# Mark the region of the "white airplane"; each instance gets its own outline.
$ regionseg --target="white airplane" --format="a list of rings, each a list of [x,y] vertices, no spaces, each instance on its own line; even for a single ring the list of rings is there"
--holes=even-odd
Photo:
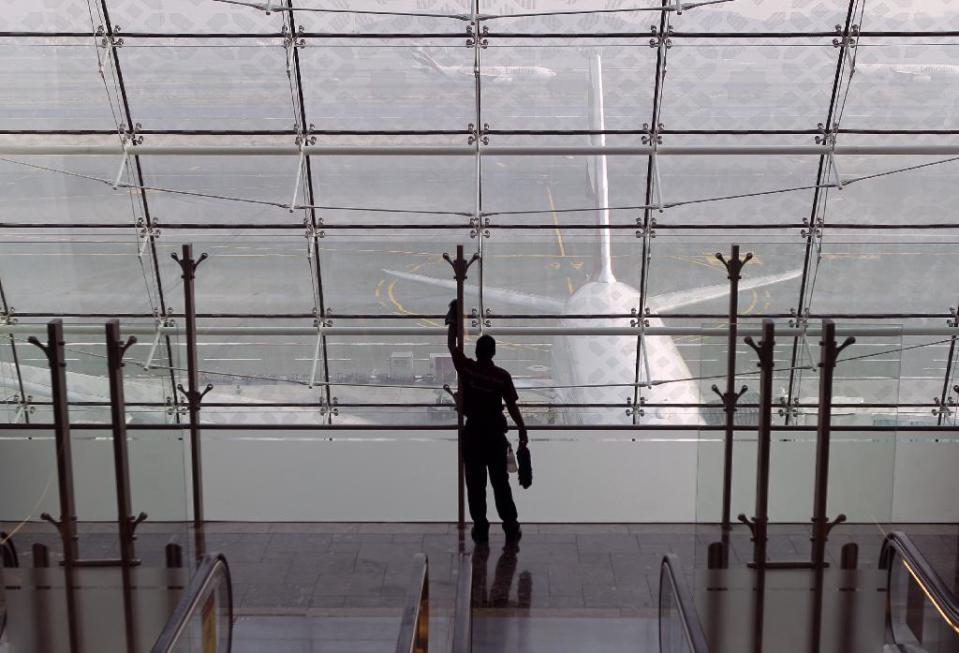
[[[551,349],[553,378],[543,386],[577,386],[555,390],[556,400],[565,403],[625,403],[626,398],[632,399],[637,367],[637,341],[636,336],[556,337]],[[577,314],[628,314],[639,305],[639,290],[616,279],[612,264],[610,229],[598,228],[599,251],[596,269],[589,280],[565,300],[484,285],[484,298],[557,316]],[[647,404],[695,404],[701,402],[699,387],[671,336],[645,337],[640,372],[642,380],[648,365],[652,386],[641,391]],[[728,295],[728,282],[714,285],[656,295],[646,299],[651,313],[662,313]],[[597,204],[597,220],[600,228],[610,222],[606,155],[597,155],[588,164],[588,173]],[[589,117],[591,130],[600,131],[605,128],[601,57],[593,54],[590,67]],[[704,424],[702,412],[695,408],[647,408],[639,421],[645,424]],[[570,409],[569,421],[584,423],[633,423],[627,412],[606,408],[592,414],[580,409]],[[785,273],[753,277],[746,275],[739,284],[741,292],[796,278],[802,273],[797,269]],[[455,281],[396,271],[384,270],[394,277],[455,291]],[[599,319],[560,319],[560,326],[576,327],[593,326],[630,326],[630,319],[603,318]],[[592,145],[605,145],[605,134],[590,135]],[[662,319],[653,317],[648,319],[651,327],[663,326]],[[476,285],[468,285],[465,291],[476,297],[478,291]]]
[[[860,72],[866,75],[890,79],[896,78],[905,81],[912,81],[926,83],[936,80],[945,84],[954,83],[959,77],[959,64],[924,64],[856,63],[856,72]]]
[[[480,74],[482,78],[486,78],[493,82],[508,83],[519,80],[547,80],[558,76],[555,70],[541,66],[519,65],[521,66],[482,66]],[[449,78],[456,78],[464,76],[473,77],[475,72],[473,66],[442,65],[422,48],[418,48],[412,52],[413,59],[422,65]]]

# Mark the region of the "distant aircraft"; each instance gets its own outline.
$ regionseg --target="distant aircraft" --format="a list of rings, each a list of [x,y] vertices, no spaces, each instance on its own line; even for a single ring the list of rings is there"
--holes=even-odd
[[[867,63],[857,63],[855,70],[868,76],[900,79],[904,81],[913,81],[925,83],[932,82],[933,80],[940,81],[944,84],[956,82],[959,78],[959,64],[935,64]]]
[[[625,398],[632,399],[637,367],[637,336],[562,336],[555,339],[552,349],[553,378],[538,384],[545,386],[580,386],[553,390],[557,402],[574,403],[624,404],[624,411],[604,408],[589,413],[587,409],[570,409],[565,421],[569,423],[632,423],[625,410]],[[591,187],[598,206],[597,214],[599,250],[596,269],[589,280],[565,300],[484,285],[484,297],[541,313],[561,316],[579,314],[628,314],[639,305],[639,290],[616,280],[613,270],[611,250],[611,230],[600,227],[610,224],[606,155],[596,155],[589,160],[587,167]],[[696,404],[700,402],[700,383],[696,381],[672,338],[667,336],[651,336],[645,338],[639,369],[641,379],[646,377],[645,369],[656,384],[641,393],[648,404]],[[648,296],[646,304],[652,313],[662,313],[728,295],[728,282],[715,285]],[[591,130],[601,131],[605,129],[601,56],[594,54],[590,63],[589,116]],[[648,408],[640,420],[643,424],[705,424],[701,411],[695,408]],[[779,274],[743,278],[739,286],[741,292],[796,278],[802,273],[797,269]],[[631,325],[628,318],[602,318],[598,319],[560,319],[559,324],[566,327],[619,327]],[[397,271],[383,270],[394,277],[455,291],[455,281]],[[590,135],[592,145],[605,145],[605,134]],[[650,327],[664,326],[660,318],[648,318]],[[476,285],[468,285],[465,291],[475,297],[479,293]]]
[[[480,73],[481,77],[494,82],[509,83],[518,80],[546,80],[558,76],[555,70],[541,66],[520,65],[516,66],[487,66],[483,65]],[[447,77],[454,78],[465,76],[472,78],[474,74],[473,66],[469,65],[457,66],[458,65],[445,66],[436,61],[437,60],[420,47],[412,52],[413,58],[422,65]]]

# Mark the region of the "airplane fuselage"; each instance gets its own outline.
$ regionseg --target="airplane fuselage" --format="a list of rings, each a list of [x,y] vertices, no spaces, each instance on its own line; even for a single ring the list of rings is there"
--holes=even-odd
[[[626,413],[627,398],[632,402],[637,370],[637,338],[633,336],[562,336],[555,339],[552,350],[554,374],[558,385],[577,387],[559,389],[558,394],[562,402],[576,404],[619,404],[624,408],[572,408],[566,418],[572,423],[595,424],[632,424],[632,417]],[[649,336],[644,339],[644,349],[653,381],[673,381],[642,389],[640,394],[648,404],[695,404],[700,401],[698,383],[689,380],[692,376],[673,339],[668,336]],[[613,282],[587,282],[569,298],[564,314],[628,314],[639,305],[639,292],[626,283]],[[669,408],[655,407],[646,408],[638,421],[644,424],[703,424],[701,412],[697,408],[685,407]],[[631,318],[594,318],[582,319],[564,318],[560,323],[567,327],[601,327],[630,326]],[[662,320],[648,317],[649,326],[662,326]],[[645,375],[643,364],[640,374]]]

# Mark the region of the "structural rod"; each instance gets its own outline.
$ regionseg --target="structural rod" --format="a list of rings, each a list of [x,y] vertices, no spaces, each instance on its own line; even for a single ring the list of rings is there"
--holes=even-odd
[[[446,336],[444,327],[402,327],[346,326],[317,327],[312,325],[299,327],[281,326],[259,326],[253,327],[229,326],[197,327],[196,334],[202,336],[316,336],[318,332],[327,336]],[[556,326],[494,326],[485,328],[483,332],[495,336],[621,336],[637,337],[640,333],[639,327],[619,326],[588,326],[578,327]],[[919,336],[950,337],[959,335],[959,327],[943,326],[875,326],[852,325],[845,327],[836,326],[836,336],[882,337]],[[645,328],[645,336],[690,336],[719,337],[727,335],[728,329],[724,326],[713,327],[656,326]],[[0,334],[20,335],[41,333],[46,329],[45,323],[21,323],[0,325]],[[103,325],[77,324],[63,324],[64,333],[74,336],[101,336]],[[806,329],[777,326],[777,334],[783,337],[797,337],[802,335],[819,336],[822,332],[820,327],[811,326]],[[122,334],[153,337],[157,331],[154,325],[133,325],[123,325]],[[758,325],[740,325],[737,333],[741,336],[762,336],[762,330]],[[159,327],[161,335],[186,336],[183,325]],[[476,326],[465,330],[472,337],[481,333]]]
[[[845,155],[868,156],[882,155],[897,156],[959,156],[959,145],[890,144],[886,145],[781,145],[759,146],[739,145],[657,146],[656,156],[707,156],[744,155],[763,156],[778,155],[801,156]],[[301,156],[301,148],[293,144],[272,146],[241,145],[219,146],[184,145],[130,145],[125,151],[121,146],[109,144],[97,145],[22,145],[7,143],[0,146],[0,156],[67,156],[71,155],[104,156],[140,155],[147,156],[224,156],[237,155],[260,156]],[[302,147],[302,155],[314,156],[477,156],[477,147],[456,145],[442,146],[334,145],[310,145]],[[595,155],[618,156],[650,156],[654,150],[648,145],[625,146],[593,145],[571,146],[483,146],[479,150],[479,156],[586,156]]]

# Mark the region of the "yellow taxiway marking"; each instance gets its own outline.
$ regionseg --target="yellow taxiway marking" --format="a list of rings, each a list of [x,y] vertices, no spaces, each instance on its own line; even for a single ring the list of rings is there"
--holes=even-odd
[[[557,240],[560,258],[566,259],[566,252],[559,221],[550,187],[547,185],[546,189],[548,201],[550,206],[553,222],[555,226],[554,230]],[[572,281],[569,275],[566,275],[565,279],[569,294],[571,295],[575,292]]]

